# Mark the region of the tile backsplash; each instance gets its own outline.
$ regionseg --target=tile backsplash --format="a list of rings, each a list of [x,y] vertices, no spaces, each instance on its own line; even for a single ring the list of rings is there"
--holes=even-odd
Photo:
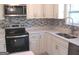
[[[36,18],[30,19],[26,19],[26,17],[19,17],[15,16],[17,17],[5,17],[5,19],[1,21],[0,22],[0,27],[2,27],[6,28],[6,25],[19,24],[23,24],[25,28],[26,27],[30,27],[41,26],[63,26],[65,23],[64,19],[60,19],[48,18],[42,18],[34,19]]]
[[[30,19],[26,19],[26,17],[21,16],[23,17],[19,17],[15,16],[17,17],[5,17],[5,19],[4,20],[0,20],[0,28],[7,28],[7,26],[10,26],[8,28],[11,28],[11,25],[25,25],[20,27],[25,28],[37,27],[41,27],[45,26],[50,27],[52,26],[52,28],[57,27],[57,28],[59,31],[58,27],[61,28],[59,27],[69,30],[67,31],[71,30],[69,25],[67,25],[65,24],[65,20],[64,19],[60,19],[50,18],[42,18],[34,19],[36,18]],[[76,27],[75,25],[74,29],[75,29],[74,33],[78,36],[79,36],[79,27]]]

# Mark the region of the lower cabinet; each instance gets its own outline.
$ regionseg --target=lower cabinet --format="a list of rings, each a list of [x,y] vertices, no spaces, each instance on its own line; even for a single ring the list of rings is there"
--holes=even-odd
[[[30,37],[30,50],[32,51],[37,55],[47,54],[50,55],[68,55],[68,43],[69,45],[68,41],[64,41],[66,40],[60,38],[56,36],[51,34],[52,33],[44,32],[40,33],[39,31],[39,33],[35,32],[36,33],[30,33],[29,37],[30,35],[29,39]]]
[[[38,33],[33,33],[29,34],[30,38],[29,36],[30,40],[30,50],[34,52],[34,54],[38,55],[40,52],[40,43],[41,35]]]
[[[53,51],[54,53],[53,48],[54,48],[53,44],[54,40],[53,42],[53,37],[50,33],[46,33],[46,50],[49,55],[53,55]]]
[[[49,55],[68,55],[68,48],[69,42],[54,35],[50,33],[45,33],[46,43],[46,50]]]
[[[46,33],[42,32],[41,34],[40,45],[40,54],[44,54],[42,55],[46,54],[47,54],[46,48],[47,50],[47,44],[46,46],[47,42],[46,39],[47,41]]]
[[[29,34],[30,38],[29,36],[30,42],[30,50],[34,52],[34,54],[39,55],[45,54],[46,52],[46,47],[47,41],[46,43],[45,33],[31,33]]]
[[[53,54],[56,55],[68,55],[68,45],[69,45],[68,41],[66,41],[63,39],[59,38],[55,36],[52,37],[54,38],[53,41],[54,41],[53,44],[53,52],[54,50]]]

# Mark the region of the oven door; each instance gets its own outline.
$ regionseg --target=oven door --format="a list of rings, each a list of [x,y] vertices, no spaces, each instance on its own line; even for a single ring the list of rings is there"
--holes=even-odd
[[[7,52],[11,53],[14,52],[24,51],[28,51],[29,49],[29,40],[28,36],[23,37],[25,36],[13,36],[13,38],[11,37],[7,37],[6,40],[6,44]]]

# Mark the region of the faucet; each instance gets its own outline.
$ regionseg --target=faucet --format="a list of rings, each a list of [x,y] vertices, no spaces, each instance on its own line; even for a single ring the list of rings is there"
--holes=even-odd
[[[67,20],[68,18],[70,22],[71,19],[72,21],[72,22],[70,26],[71,32],[70,34],[74,35],[74,30],[75,32],[74,25],[73,18],[69,17],[65,17],[67,18],[63,18]]]

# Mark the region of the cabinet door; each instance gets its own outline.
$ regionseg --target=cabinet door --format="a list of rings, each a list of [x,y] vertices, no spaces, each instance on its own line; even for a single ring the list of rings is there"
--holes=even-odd
[[[47,48],[47,44],[46,46],[47,42],[46,39],[47,41],[46,33],[45,32],[41,32],[43,33],[39,33],[41,34],[40,45],[40,54],[45,54],[46,56],[47,52],[46,50]]]
[[[41,35],[38,33],[32,33],[28,36],[30,36],[30,50],[34,52],[36,54],[40,54],[40,43]]]
[[[68,53],[68,48],[65,48],[56,42],[55,41],[54,50],[54,55],[67,55]]]
[[[0,4],[0,20],[4,19],[4,5],[2,4]]]
[[[57,18],[58,16],[58,5],[56,4],[45,4],[44,7],[44,17],[47,18]]]
[[[27,4],[27,16],[28,20],[30,18],[57,18],[58,16],[58,5],[56,4]]]
[[[54,49],[53,44],[54,40],[53,42],[53,38],[52,34],[48,33],[46,33],[46,35],[47,41],[45,42],[47,42],[46,45],[47,50],[46,50],[49,55],[53,55],[53,47]]]
[[[42,4],[27,4],[27,17],[28,19],[33,18],[42,18],[43,17],[42,8]]]
[[[34,18],[34,10],[33,12],[34,9],[33,4],[27,4],[27,18],[29,19],[30,18]]]
[[[68,53],[68,42],[60,38],[56,37],[54,37],[54,54],[57,55],[67,55]]]

